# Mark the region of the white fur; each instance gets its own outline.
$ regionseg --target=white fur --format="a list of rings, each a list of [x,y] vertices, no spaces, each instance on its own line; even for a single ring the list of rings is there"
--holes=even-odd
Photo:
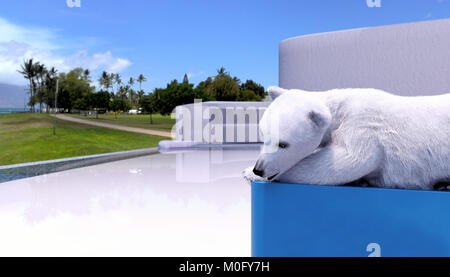
[[[265,151],[265,145],[256,166],[264,172],[263,179],[278,174],[272,181],[325,185],[339,185],[349,183],[364,178],[372,185],[379,187],[419,189],[432,189],[434,184],[441,181],[450,180],[450,94],[422,97],[404,97],[393,95],[377,89],[339,89],[323,92],[309,92],[297,90],[287,90],[271,87],[268,92],[275,99],[261,119],[260,128],[265,144],[270,144],[275,131],[268,127],[275,120],[279,120],[279,140],[288,142],[290,146],[272,153]],[[261,180],[261,177],[254,175],[251,167],[242,173],[247,180]],[[311,117],[318,120],[307,120],[311,111],[315,111],[316,116]]]

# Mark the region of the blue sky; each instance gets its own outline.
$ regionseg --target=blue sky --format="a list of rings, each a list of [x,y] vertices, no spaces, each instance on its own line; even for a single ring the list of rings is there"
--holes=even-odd
[[[203,0],[182,1],[168,0],[153,1],[149,0],[81,0],[81,8],[69,8],[64,0],[16,0],[2,1],[0,11],[0,83],[25,84],[15,70],[22,59],[33,56],[45,63],[56,66],[61,70],[68,70],[73,67],[80,66],[92,68],[95,80],[98,73],[104,69],[119,72],[124,80],[142,73],[150,80],[143,85],[147,92],[164,85],[174,78],[181,80],[185,72],[189,74],[191,82],[196,83],[215,73],[216,69],[222,66],[242,80],[253,79],[267,87],[278,83],[278,43],[284,39],[294,36],[338,30],[444,18],[450,17],[450,0],[381,0],[382,8],[369,8],[364,0],[315,0],[303,1],[229,0],[225,1]]]

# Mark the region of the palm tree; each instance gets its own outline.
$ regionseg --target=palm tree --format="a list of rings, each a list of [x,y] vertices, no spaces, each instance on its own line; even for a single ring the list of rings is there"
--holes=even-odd
[[[134,101],[136,97],[135,98],[136,92],[135,93],[134,89],[130,88],[128,92],[129,94],[130,103],[130,107],[133,107],[133,103],[136,101]]]
[[[130,102],[130,106],[132,106],[132,91],[129,90],[133,90],[133,85],[134,85],[136,80],[132,77],[131,76],[128,82],[129,86],[126,87],[128,87],[126,91],[129,96]]]
[[[108,72],[104,71],[103,71],[101,76],[98,80],[99,83],[101,87],[105,89],[109,92],[109,88],[111,88],[113,84],[113,74],[109,74]],[[114,95],[114,90],[113,93]]]
[[[32,80],[32,86],[33,94],[30,100],[30,105],[32,105],[32,111],[35,112],[36,99],[37,89],[37,88],[36,73],[35,74],[34,72],[35,76]]]
[[[118,74],[118,73],[114,75],[114,81],[119,89],[120,85],[121,87],[122,82],[120,74]]]
[[[106,89],[109,91],[110,88],[113,88],[113,80],[112,75],[108,75],[106,79]],[[114,90],[112,92],[114,95]]]
[[[115,81],[116,74],[112,73],[108,76],[108,78],[110,87],[112,88],[112,92],[114,95],[114,84],[116,80]]]
[[[90,71],[91,70],[88,69],[84,70],[83,74],[83,78],[85,81],[90,83]]]
[[[221,68],[217,70],[218,77],[219,76],[223,76],[229,74],[229,73],[224,70],[227,70],[223,67],[221,67]]]
[[[145,94],[144,90],[139,90],[137,93],[139,104],[141,102],[142,98]]]
[[[128,84],[132,87],[135,83],[135,79],[132,77],[131,76],[128,82]]]
[[[29,80],[29,84],[30,102],[30,112],[34,111],[34,84],[35,72],[34,68],[33,59],[30,59],[26,61],[21,65],[21,70],[17,71],[22,74],[25,78]]]
[[[109,78],[109,74],[105,71],[103,71],[101,76],[98,80],[99,83],[101,88],[107,89],[108,80]]]
[[[51,100],[50,93],[52,91],[55,89],[55,82],[57,75],[57,71],[53,66],[47,73],[45,83],[47,91],[47,104],[46,102],[47,108],[47,113],[49,113],[50,101]],[[88,74],[90,73],[86,74],[87,69],[85,72],[85,77],[90,75]]]
[[[46,76],[47,70],[44,64],[40,64],[39,62],[34,65],[36,76],[36,80],[39,87],[38,96],[39,102],[39,106],[40,110],[39,113],[42,113],[42,105],[45,97],[44,86],[44,77]]]
[[[142,83],[147,81],[146,77],[142,74],[140,74],[137,80],[139,82],[140,86],[140,90],[142,90]]]
[[[117,94],[118,98],[119,98],[124,101],[124,100],[127,96],[130,89],[131,88],[127,85],[125,86],[121,86],[118,91],[118,96]]]
[[[233,81],[237,82],[235,83],[239,85],[240,85],[241,81],[239,78],[235,77],[233,77]]]

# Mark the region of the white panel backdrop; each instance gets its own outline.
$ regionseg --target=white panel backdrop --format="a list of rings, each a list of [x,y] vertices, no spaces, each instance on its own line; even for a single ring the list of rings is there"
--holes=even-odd
[[[284,88],[296,88],[315,91],[326,90],[334,88],[377,88],[401,95],[428,95],[450,93],[450,19],[436,20],[358,29],[310,35],[291,38],[281,42],[279,52],[279,85]]]

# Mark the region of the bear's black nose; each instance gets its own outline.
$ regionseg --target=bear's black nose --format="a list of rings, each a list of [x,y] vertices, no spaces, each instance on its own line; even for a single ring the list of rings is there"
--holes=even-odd
[[[258,176],[263,177],[264,173],[264,172],[263,170],[259,170],[255,167],[253,170],[253,173]]]

